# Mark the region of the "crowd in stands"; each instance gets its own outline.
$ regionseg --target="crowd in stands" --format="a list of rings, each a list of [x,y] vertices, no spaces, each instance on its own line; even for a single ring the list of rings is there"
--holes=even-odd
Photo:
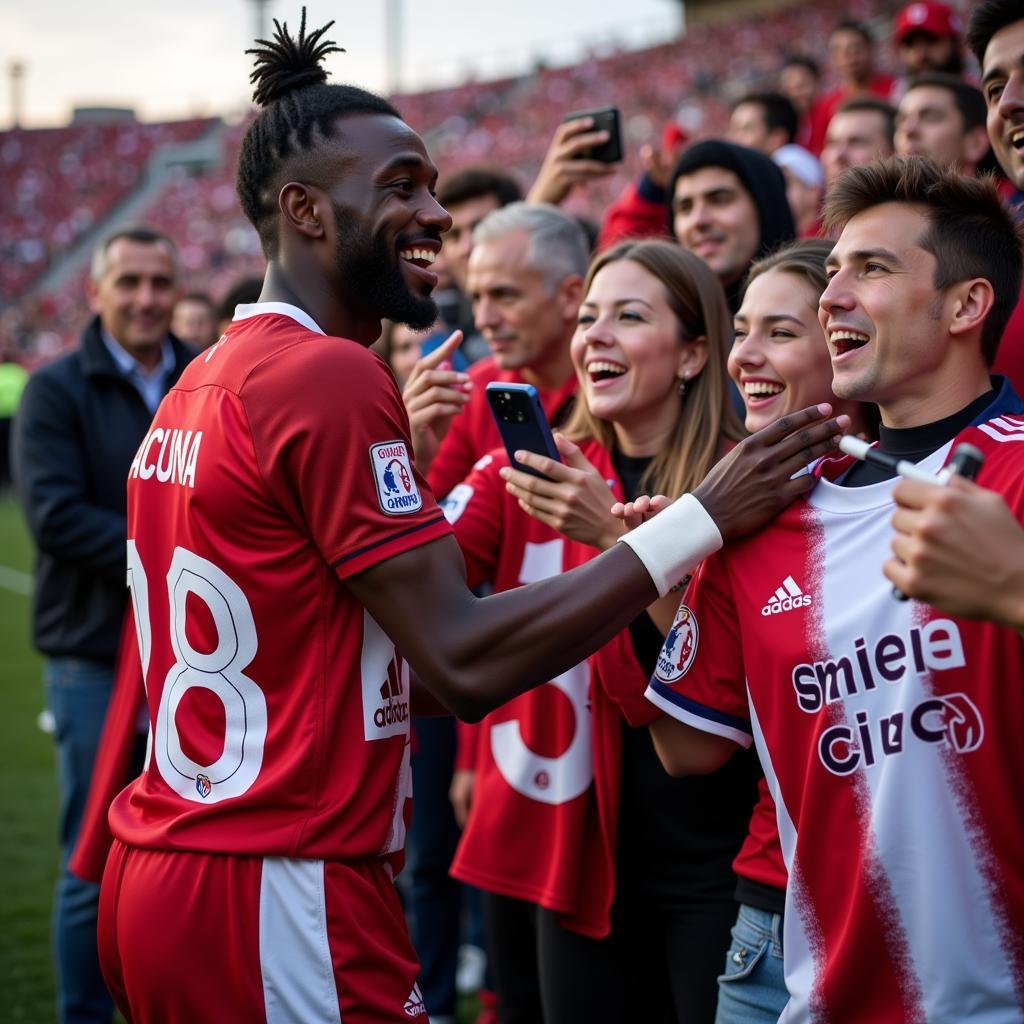
[[[471,722],[417,714],[394,800],[399,812],[412,778],[403,907],[419,966],[403,1012],[453,1023],[458,942],[487,947],[481,1022],[714,1021],[969,1019],[971,1000],[1002,1024],[1023,1007],[1019,829],[1002,827],[1021,794],[988,784],[1020,747],[1002,722],[1019,720],[1023,698],[998,682],[1023,667],[1024,562],[1018,441],[1024,431],[1024,325],[1020,305],[1024,156],[1011,142],[1024,106],[1024,22],[1005,0],[985,0],[970,43],[987,72],[985,94],[975,86],[956,12],[940,2],[828,1],[726,25],[696,26],[680,41],[503,80],[393,98],[441,171],[418,159],[383,191],[377,170],[345,171],[352,204],[289,226],[316,187],[288,177],[279,209],[260,212],[276,156],[254,168],[255,138],[281,124],[266,116],[223,128],[224,163],[207,171],[173,170],[136,229],[108,238],[93,264],[52,294],[10,304],[0,320],[8,345],[41,362],[61,351],[89,293],[98,312],[82,338],[131,398],[141,443],[128,475],[141,481],[190,472],[140,406],[183,414],[229,359],[247,360],[266,319],[292,320],[318,342],[334,307],[363,311],[354,281],[380,285],[382,312],[359,320],[390,367],[401,388],[403,436],[376,486],[382,511],[400,472],[436,496],[464,561],[468,587],[504,592],[569,574],[627,543],[649,573],[659,597],[594,653],[533,691],[478,668],[469,714],[436,677],[427,680],[437,701]],[[875,458],[831,453],[803,477],[817,435],[770,488],[780,507],[735,534],[712,518],[718,540],[673,573],[655,566],[665,549],[647,542],[713,479],[752,451],[777,420],[817,405]],[[103,665],[113,700],[81,829],[67,830],[68,879],[91,886],[127,845],[148,849],[129,819],[172,776],[164,762],[125,774],[146,694],[132,628]],[[914,501],[895,479],[911,461],[930,485],[961,441],[984,449],[994,538],[975,537],[980,559],[1012,546],[1016,602],[1009,612],[963,569],[968,604],[938,584],[916,554],[929,542],[963,554],[965,544],[915,537]],[[484,387],[528,385],[546,413],[559,459],[503,448]],[[446,648],[437,618],[398,615],[402,599],[373,590],[375,562],[345,577],[345,592],[397,647],[430,622],[438,651]],[[22,472],[43,499],[49,407],[39,397],[69,368],[70,356],[35,376],[33,420],[20,423]],[[126,260],[160,299],[160,329],[123,343],[115,273]],[[563,125],[566,113],[608,105],[621,109],[625,158],[610,165],[590,158],[592,124]],[[175,768],[190,814],[223,782]],[[391,110],[370,105],[363,132],[412,141]],[[122,613],[120,561],[108,602],[110,648]],[[400,698],[402,681],[367,682],[372,701]],[[275,440],[299,419],[275,395]],[[437,306],[400,304],[431,279]],[[265,798],[248,784],[225,814]],[[384,850],[398,855],[405,832],[392,822]],[[331,406],[349,383],[320,376]],[[202,349],[164,405],[158,393]],[[379,359],[386,401],[399,400]],[[369,249],[393,235],[391,259]],[[360,174],[375,198],[358,206]],[[953,479],[948,493],[980,501]],[[933,874],[952,883],[937,901]],[[133,539],[131,572],[145,573]],[[532,637],[520,621],[507,637]]]
[[[479,162],[509,168],[527,183],[535,176],[555,128],[567,113],[614,103],[622,109],[626,160],[620,172],[568,197],[568,210],[595,221],[637,169],[639,146],[657,141],[665,124],[677,124],[685,137],[697,138],[719,134],[727,123],[730,103],[757,84],[774,81],[784,55],[793,52],[821,54],[822,42],[838,19],[851,16],[880,21],[891,13],[889,0],[824,0],[809,7],[797,6],[763,14],[754,21],[693,26],[682,39],[647,49],[591,57],[569,68],[544,68],[520,77],[393,96],[405,119],[423,135],[435,160],[446,174]],[[5,334],[31,364],[50,357],[74,340],[86,313],[82,303],[84,270],[50,293],[20,299],[39,274],[77,238],[111,211],[142,179],[150,156],[160,144],[190,140],[205,130],[209,122],[192,120],[148,125],[135,122],[75,125],[60,129],[8,131],[0,136],[0,304],[15,310],[2,321]],[[223,127],[221,166],[200,173],[176,171],[152,206],[136,219],[166,228],[179,241],[189,286],[206,290],[218,301],[237,277],[261,269],[257,238],[240,211],[233,191],[238,146],[248,122]],[[882,66],[891,66],[891,54],[879,46]]]
[[[211,124],[204,119],[148,124],[133,120],[77,123],[61,129],[7,131],[0,139],[0,303],[17,298],[49,264],[98,223],[143,180],[149,158],[162,145],[193,140]]]

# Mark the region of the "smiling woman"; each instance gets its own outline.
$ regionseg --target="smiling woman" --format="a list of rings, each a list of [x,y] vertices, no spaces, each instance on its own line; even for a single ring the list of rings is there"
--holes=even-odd
[[[556,1024],[583,1019],[600,1021],[676,1019],[708,1024],[714,1017],[716,986],[735,914],[731,863],[746,834],[755,794],[756,764],[745,756],[702,778],[672,779],[660,768],[647,725],[658,713],[641,695],[662,639],[653,605],[571,677],[555,680],[548,689],[578,687],[578,710],[559,719],[541,691],[520,698],[513,713],[521,732],[539,746],[555,723],[571,720],[574,737],[592,729],[592,743],[574,743],[551,764],[566,773],[573,764],[588,787],[550,810],[550,792],[516,791],[515,806],[522,809],[524,794],[539,802],[534,821],[563,840],[537,849],[547,876],[568,872],[574,880],[571,907],[556,917],[541,910],[538,928],[544,955],[539,965],[543,1018]],[[474,494],[453,524],[473,574],[485,527],[514,565],[531,562],[513,547],[558,552],[562,571],[613,544],[623,525],[608,514],[612,503],[650,489],[677,497],[701,479],[741,431],[727,397],[725,367],[728,316],[723,290],[713,271],[694,254],[664,241],[624,243],[598,257],[590,267],[570,351],[580,386],[574,413],[558,441],[563,463],[526,453],[516,456],[545,474],[547,480],[503,467],[483,466],[466,482]],[[477,788],[457,866],[483,850],[482,830],[509,786],[487,758],[504,723],[489,720],[479,746]],[[577,822],[589,800],[620,811],[600,827]],[[575,884],[577,865],[587,850],[590,877],[589,887]],[[508,494],[493,493],[503,478]],[[545,823],[560,814],[560,828]],[[579,991],[589,992],[584,1008]]]
[[[746,408],[745,426],[755,432],[779,417],[814,402],[825,401],[851,416],[854,431],[859,433],[878,420],[876,411],[857,402],[839,402],[832,392],[832,370],[828,346],[818,316],[818,301],[827,284],[825,262],[834,247],[830,240],[812,239],[791,244],[752,266],[734,323],[734,342],[728,358],[729,373],[741,392]],[[857,336],[850,334],[850,344],[858,343]]]

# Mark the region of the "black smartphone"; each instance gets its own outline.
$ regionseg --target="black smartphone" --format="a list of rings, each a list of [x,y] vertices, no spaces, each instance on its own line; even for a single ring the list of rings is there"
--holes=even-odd
[[[514,459],[514,451],[524,450],[543,455],[555,461],[561,460],[537,390],[530,384],[491,382],[485,388],[486,396],[503,442],[513,467],[536,476],[547,477]]]
[[[617,107],[611,106],[602,108],[574,112],[563,118],[563,123],[587,117],[592,118],[594,122],[591,131],[606,130],[609,134],[609,139],[604,143],[578,153],[575,158],[595,160],[607,163],[614,163],[623,160],[623,152],[619,111]]]

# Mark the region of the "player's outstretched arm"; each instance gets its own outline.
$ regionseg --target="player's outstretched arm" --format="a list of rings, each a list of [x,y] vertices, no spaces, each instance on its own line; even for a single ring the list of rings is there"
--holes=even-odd
[[[785,427],[771,427],[736,446],[723,471],[717,466],[705,491],[711,508],[687,495],[632,532],[610,550],[572,572],[480,600],[466,588],[463,558],[453,537],[446,537],[400,554],[349,578],[348,585],[398,647],[421,679],[459,716],[473,721],[518,694],[569,669],[603,645],[658,596],[664,596],[687,571],[731,537],[754,527],[754,509],[764,522],[805,486],[788,479],[801,465],[834,449],[846,419],[823,421],[831,410],[825,405],[787,416]],[[756,499],[753,490],[770,490],[773,500]]]
[[[894,556],[883,564],[884,574],[907,595],[921,600],[947,613],[964,617],[988,620],[1024,632],[1024,530],[1000,495],[954,475],[944,487],[911,480],[901,480],[893,491],[897,507],[892,520],[895,532],[892,542]]]

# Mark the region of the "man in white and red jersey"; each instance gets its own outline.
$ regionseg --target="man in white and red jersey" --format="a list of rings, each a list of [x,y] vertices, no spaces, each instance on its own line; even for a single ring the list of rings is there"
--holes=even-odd
[[[438,175],[421,141],[386,101],[354,87],[328,85],[319,61],[334,49],[319,30],[306,35],[304,18],[296,39],[282,26],[256,50],[255,100],[263,108],[243,139],[237,176],[240,203],[259,233],[269,264],[259,303],[241,308],[223,338],[192,365],[159,408],[133,462],[128,483],[128,570],[149,707],[150,741],[146,771],[116,799],[110,813],[114,842],[102,882],[99,933],[103,973],[123,1014],[134,1022],[255,1021],[392,1021],[425,1016],[412,952],[391,881],[401,853],[408,785],[408,714],[427,705],[474,717],[581,661],[724,540],[754,525],[807,487],[791,477],[801,463],[832,448],[838,420],[820,423],[822,409],[805,410],[736,448],[697,489],[580,570],[482,601],[466,589],[463,560],[433,497],[411,462],[406,414],[389,370],[369,348],[384,316],[422,328],[436,318],[429,263],[450,220],[431,195]],[[444,705],[415,683],[395,644]]]
[[[648,698],[679,721],[678,734],[663,749],[670,769],[683,772],[708,768],[737,744],[756,743],[772,791],[789,879],[785,925],[785,973],[791,999],[781,1021],[1020,1022],[1024,1008],[1024,767],[1016,728],[1024,715],[1024,690],[1011,683],[1024,674],[1021,634],[1002,625],[963,619],[916,602],[897,602],[882,571],[892,534],[892,473],[844,458],[818,466],[818,485],[767,528],[707,560],[688,592],[649,687]],[[836,395],[880,404],[880,449],[936,473],[960,441],[970,441],[986,455],[979,483],[1002,494],[1019,521],[1024,514],[1024,407],[1006,380],[987,373],[1020,289],[1019,231],[991,183],[958,177],[923,158],[896,159],[847,171],[826,200],[826,222],[842,232],[829,261],[830,282],[821,298],[820,317],[831,350]],[[687,745],[697,735],[706,743],[700,752]]]
[[[409,413],[417,466],[425,474],[435,494],[442,497],[467,476],[479,458],[502,444],[484,390],[490,381],[526,383],[536,387],[549,422],[556,426],[566,418],[577,386],[568,351],[573,333],[589,256],[586,239],[577,222],[551,205],[516,202],[489,213],[473,230],[474,246],[468,261],[467,290],[473,305],[475,324],[489,346],[490,356],[475,363],[465,375],[438,368],[442,355],[435,353],[421,361],[410,377],[403,394]]]

